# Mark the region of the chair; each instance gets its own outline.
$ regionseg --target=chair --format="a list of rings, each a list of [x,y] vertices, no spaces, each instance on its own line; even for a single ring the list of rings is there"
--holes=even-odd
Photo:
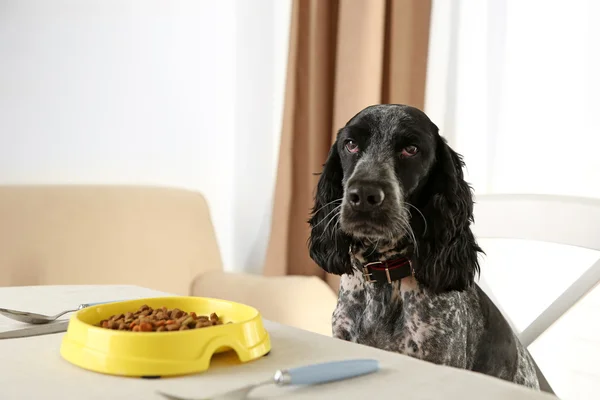
[[[326,335],[331,335],[331,313],[338,299],[325,282],[315,277],[295,276],[270,277],[225,271],[212,222],[208,204],[201,193],[173,188],[117,185],[0,185],[0,286],[59,285],[136,285],[175,294],[217,297],[245,303],[258,308],[266,319]]]
[[[523,194],[495,194],[483,195],[476,195],[473,231],[478,239],[514,239],[559,244],[600,251],[600,199],[594,199],[564,196]],[[502,308],[485,278],[481,278],[480,285],[507,318],[523,344],[528,347],[595,287],[600,281],[600,258],[580,276],[524,329],[518,330],[506,311]],[[547,391],[553,391],[542,373],[538,370],[543,385]]]

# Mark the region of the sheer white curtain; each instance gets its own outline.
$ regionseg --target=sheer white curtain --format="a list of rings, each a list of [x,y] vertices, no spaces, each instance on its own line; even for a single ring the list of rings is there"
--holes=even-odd
[[[536,193],[600,197],[600,130],[596,121],[600,100],[600,30],[597,23],[600,18],[600,3],[593,0],[558,1],[554,0],[434,0],[426,109],[455,149],[465,156],[468,178],[477,193]],[[523,329],[599,257],[595,252],[539,243],[494,240],[482,243],[487,254],[484,265],[486,281],[519,329]],[[570,311],[570,317],[560,320],[530,348],[544,373],[559,396],[564,399],[587,399],[600,392],[600,338],[600,289],[597,288]]]
[[[234,103],[235,111],[233,145],[234,154],[233,201],[233,231],[230,257],[232,269],[248,272],[262,272],[270,232],[272,208],[282,122],[289,35],[291,16],[291,0],[235,0],[236,58],[235,92]]]

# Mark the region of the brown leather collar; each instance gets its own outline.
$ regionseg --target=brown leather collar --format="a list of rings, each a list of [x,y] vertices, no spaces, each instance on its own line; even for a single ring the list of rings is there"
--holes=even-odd
[[[371,262],[362,266],[362,272],[364,277],[367,282],[386,282],[391,283],[394,281],[398,281],[406,277],[413,276],[414,278],[414,271],[411,260],[407,257],[401,257],[390,260]]]

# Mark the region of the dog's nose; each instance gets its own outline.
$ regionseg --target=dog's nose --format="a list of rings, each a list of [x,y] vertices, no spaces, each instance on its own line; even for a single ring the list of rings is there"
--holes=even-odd
[[[383,191],[379,186],[372,184],[361,184],[351,188],[348,192],[348,203],[355,209],[363,211],[367,211],[379,207],[382,203],[385,196]]]

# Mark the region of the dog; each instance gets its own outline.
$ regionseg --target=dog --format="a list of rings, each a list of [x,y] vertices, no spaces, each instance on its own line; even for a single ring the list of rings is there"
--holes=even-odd
[[[369,106],[351,118],[338,133],[319,178],[313,206],[309,216],[310,236],[308,242],[310,256],[324,271],[341,276],[337,305],[332,317],[332,334],[337,338],[407,355],[430,362],[474,371],[540,390],[535,364],[527,349],[521,344],[503,315],[475,282],[480,270],[478,256],[483,253],[470,228],[473,218],[473,192],[463,175],[464,158],[452,150],[435,125],[424,112],[411,106],[396,104]]]

